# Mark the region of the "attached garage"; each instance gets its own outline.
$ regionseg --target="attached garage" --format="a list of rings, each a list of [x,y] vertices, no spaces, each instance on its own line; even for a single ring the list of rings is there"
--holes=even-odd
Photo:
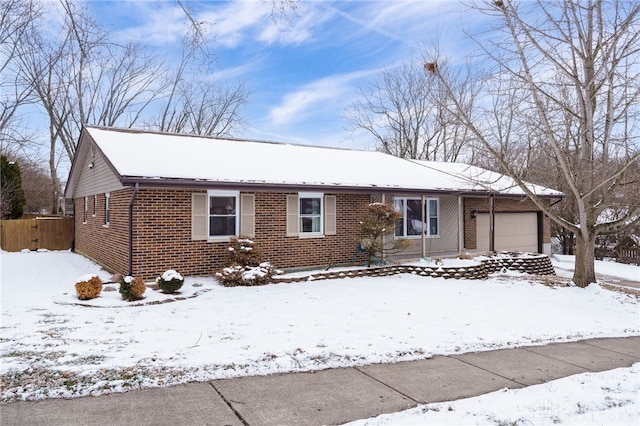
[[[516,251],[537,253],[542,251],[541,240],[540,242],[541,229],[539,213],[535,212],[510,212],[508,213],[495,213],[495,251]],[[491,234],[490,231],[490,214],[478,212],[476,218],[477,249],[481,251],[489,251]]]

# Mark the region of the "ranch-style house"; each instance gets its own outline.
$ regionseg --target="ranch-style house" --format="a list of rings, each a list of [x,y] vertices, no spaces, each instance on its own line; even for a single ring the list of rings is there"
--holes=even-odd
[[[412,243],[410,248],[394,256],[396,260],[452,256],[463,252],[514,251],[550,253],[550,221],[525,195],[524,191],[506,176],[466,164],[406,160],[379,152],[141,131],[93,126],[83,126],[65,190],[66,197],[73,200],[75,215],[75,250],[114,272],[152,279],[171,267],[188,276],[211,276],[225,264],[230,237],[243,235],[252,238],[263,252],[265,260],[282,269],[314,268],[349,264],[364,260],[358,249],[359,223],[371,202],[390,202],[403,212],[403,218],[395,227],[395,238],[407,238]],[[563,198],[559,191],[531,184],[527,187],[549,204]]]

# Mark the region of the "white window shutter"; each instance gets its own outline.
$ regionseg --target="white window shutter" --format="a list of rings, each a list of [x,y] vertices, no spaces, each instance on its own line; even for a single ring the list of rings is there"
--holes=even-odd
[[[191,230],[191,240],[206,240],[208,236],[207,235],[207,193],[192,193]]]
[[[255,237],[255,194],[240,194],[240,235],[250,237]]]
[[[324,201],[324,222],[324,231],[325,235],[336,235],[337,231],[336,218],[336,195],[326,195]]]
[[[286,216],[286,228],[287,236],[299,236],[299,216],[298,195],[287,195],[286,206],[287,213]]]

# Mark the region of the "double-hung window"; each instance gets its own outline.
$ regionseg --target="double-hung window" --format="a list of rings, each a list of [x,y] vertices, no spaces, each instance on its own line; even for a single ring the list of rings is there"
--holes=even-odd
[[[421,198],[395,198],[394,202],[396,209],[402,212],[402,218],[398,219],[395,228],[395,236],[400,237],[420,236],[423,231],[426,236],[439,236],[439,199],[435,198],[426,198],[423,211]]]
[[[238,203],[239,192],[235,191],[208,191],[208,236],[213,238],[218,237],[224,237],[237,236],[237,231],[239,227]]]
[[[323,210],[323,193],[299,193],[299,230],[300,234],[313,235],[321,235],[323,232],[323,218],[322,214]]]

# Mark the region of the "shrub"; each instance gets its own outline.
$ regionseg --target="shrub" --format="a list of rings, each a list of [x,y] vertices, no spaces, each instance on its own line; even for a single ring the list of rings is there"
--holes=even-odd
[[[239,238],[233,236],[230,240],[228,251],[229,257],[227,265],[258,266],[262,261],[262,254],[254,241],[241,235]]]
[[[216,277],[220,283],[227,287],[242,286],[253,286],[267,284],[275,272],[273,266],[267,262],[263,262],[256,266],[248,266],[234,265],[224,268],[220,272],[216,273]]]
[[[99,296],[102,290],[102,282],[98,276],[94,274],[89,274],[81,277],[76,281],[75,287],[77,295],[80,300],[88,300],[96,298]]]
[[[181,288],[184,282],[184,278],[176,270],[171,269],[164,272],[161,277],[157,278],[156,282],[161,291],[169,294],[174,293]]]
[[[125,276],[120,282],[120,286],[119,291],[123,299],[129,301],[139,300],[143,298],[143,294],[144,294],[146,290],[146,286],[144,282],[141,278],[134,278],[130,276]]]
[[[372,261],[376,258],[382,258],[384,254],[396,253],[405,249],[410,245],[408,240],[401,238],[393,238],[385,242],[385,236],[393,236],[394,234],[396,221],[402,217],[402,213],[396,209],[394,205],[389,203],[371,203],[368,207],[368,213],[359,223],[360,232],[365,236],[357,240],[361,250],[366,254],[367,260],[367,266],[371,266]]]
[[[231,238],[228,250],[229,257],[228,258],[227,267],[216,273],[216,277],[223,285],[228,287],[239,286],[249,286],[262,285],[269,282],[274,273],[274,269],[270,263],[262,261],[262,254],[255,242],[243,235],[238,238]]]

